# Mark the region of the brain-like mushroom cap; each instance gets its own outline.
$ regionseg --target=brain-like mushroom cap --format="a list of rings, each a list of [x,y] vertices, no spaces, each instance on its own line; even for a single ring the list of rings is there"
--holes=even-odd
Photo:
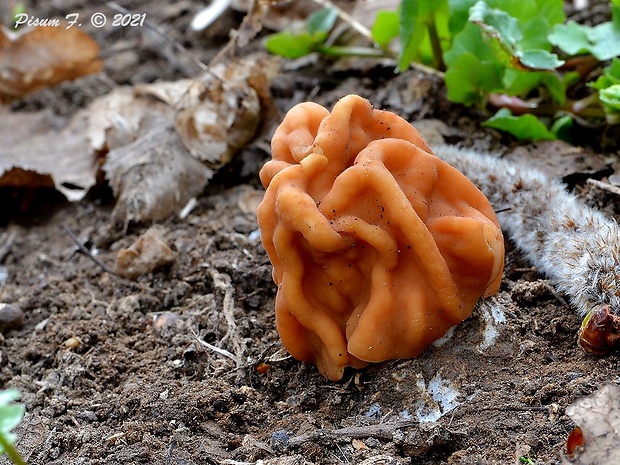
[[[480,297],[495,293],[499,286],[503,268],[504,244],[497,219],[486,197],[461,173],[435,156],[414,128],[396,114],[373,109],[367,100],[352,94],[340,100],[331,113],[322,106],[312,103],[301,103],[290,110],[272,139],[272,158],[259,173],[266,192],[257,213],[263,243],[273,265],[273,277],[278,287],[276,302],[276,322],[283,344],[296,359],[316,364],[323,375],[334,380],[341,379],[345,366],[362,367],[368,363],[416,356],[453,326],[469,316]]]

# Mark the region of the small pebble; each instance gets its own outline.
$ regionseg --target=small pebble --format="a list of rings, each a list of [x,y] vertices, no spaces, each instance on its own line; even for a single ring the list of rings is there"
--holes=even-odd
[[[278,452],[284,450],[288,446],[288,442],[290,438],[290,433],[285,430],[279,430],[272,433],[270,440],[270,444],[273,450]]]
[[[22,310],[17,306],[13,304],[0,303],[0,332],[4,333],[10,330],[16,329],[20,328],[23,324],[24,320],[24,314]]]
[[[66,349],[73,350],[78,348],[82,343],[79,338],[75,337],[70,337],[64,342],[64,346]]]

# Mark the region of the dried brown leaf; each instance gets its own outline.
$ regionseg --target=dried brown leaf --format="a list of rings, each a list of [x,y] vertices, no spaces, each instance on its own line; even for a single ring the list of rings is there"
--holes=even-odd
[[[144,134],[131,143],[113,150],[108,155],[103,168],[118,201],[111,216],[115,222],[144,221],[156,221],[161,220],[177,212],[193,197],[201,193],[214,172],[187,153],[176,132],[167,121],[160,118],[155,118],[144,123]]]
[[[576,459],[575,463],[580,465],[611,464],[620,463],[620,386],[611,383],[605,385],[591,395],[576,400],[566,408],[566,413],[582,430],[584,443],[583,452],[575,454]]]
[[[176,258],[176,254],[161,238],[156,229],[150,228],[133,243],[129,248],[119,250],[117,257],[115,268],[117,274],[128,279],[136,279],[140,276],[172,264]]]
[[[174,117],[174,109],[168,103],[153,92],[149,95],[145,95],[139,90],[141,86],[134,87],[124,86],[115,88],[108,94],[95,100],[89,107],[89,118],[88,135],[92,148],[99,151],[107,151],[119,148],[135,141],[140,135],[140,131],[144,120],[153,116],[158,116],[168,121],[172,121]],[[188,84],[183,84],[184,80],[173,83],[158,83],[154,88],[165,88],[178,85],[186,89]]]
[[[269,86],[278,69],[277,60],[262,55],[233,60],[213,66],[207,73],[194,80],[185,80],[172,83],[157,83],[137,87],[135,91],[143,95],[150,95],[158,98],[177,109],[176,127],[183,142],[192,155],[216,169],[229,162],[236,151],[246,145],[255,135],[264,116],[270,114],[271,102],[269,95]]]
[[[83,109],[62,131],[57,131],[51,127],[45,113],[18,113],[2,112],[3,124],[0,131],[0,187],[35,188],[54,187],[70,200],[80,200],[96,182],[96,161],[86,136],[86,113]]]
[[[61,27],[37,27],[14,34],[0,26],[0,102],[6,102],[19,98],[46,87],[85,75],[100,72],[103,63],[99,59],[99,46],[90,36],[77,27],[66,28]]]

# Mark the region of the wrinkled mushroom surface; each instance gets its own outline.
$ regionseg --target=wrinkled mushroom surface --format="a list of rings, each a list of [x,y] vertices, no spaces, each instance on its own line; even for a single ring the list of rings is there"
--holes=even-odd
[[[301,103],[289,111],[272,139],[272,158],[259,173],[267,192],[257,211],[262,240],[273,266],[273,277],[278,287],[276,302],[276,323],[283,344],[296,359],[316,364],[323,375],[334,380],[340,379],[346,366],[361,368],[370,362],[415,357],[449,329],[469,316],[480,297],[495,293],[499,287],[503,266],[504,244],[497,219],[487,199],[465,176],[435,156],[413,127],[395,114],[373,109],[368,101],[354,94],[340,100],[331,112],[316,103]]]

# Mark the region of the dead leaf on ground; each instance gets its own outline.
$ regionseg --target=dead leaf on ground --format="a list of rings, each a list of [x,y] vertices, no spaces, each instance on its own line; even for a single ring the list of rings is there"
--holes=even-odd
[[[271,103],[269,88],[272,80],[278,72],[278,60],[262,55],[255,55],[217,64],[211,68],[199,78],[165,83],[159,83],[136,86],[135,91],[137,96],[149,96],[158,98],[175,109],[177,113],[175,125],[184,144],[193,156],[215,169],[229,162],[235,152],[249,142],[255,135],[261,123],[267,118]]]
[[[161,220],[179,211],[191,198],[200,194],[213,174],[212,170],[190,155],[182,144],[176,131],[165,119],[156,118],[144,122],[144,134],[132,142],[109,152],[103,168],[118,201],[111,216],[115,223],[126,223],[130,221],[156,221]]]
[[[0,129],[0,188],[55,188],[72,201],[80,200],[96,182],[96,160],[90,148],[86,132],[87,127],[86,112],[82,109],[63,130],[57,131],[52,127],[49,115],[44,112],[34,113],[14,113],[0,111],[4,123]]]
[[[596,154],[580,147],[573,146],[561,140],[542,141],[523,147],[518,147],[506,154],[505,158],[520,163],[526,163],[530,166],[535,167],[552,177],[561,178],[568,183],[577,179],[588,179],[592,174],[607,170],[607,165],[604,159]]]
[[[37,27],[13,33],[0,25],[0,103],[23,97],[40,89],[85,75],[99,72],[102,68],[102,63],[99,59],[99,46],[90,36],[77,27]]]
[[[620,464],[620,386],[611,383],[605,385],[591,395],[577,399],[566,408],[566,413],[581,429],[584,441],[583,452],[575,454],[576,458],[575,462],[564,462],[582,465],[609,464]]]
[[[120,250],[117,255],[116,266],[116,273],[128,279],[136,279],[140,276],[157,270],[163,267],[172,265],[176,257],[176,253],[163,241],[156,229],[152,227],[137,239],[129,248]]]
[[[181,210],[188,200],[201,192],[215,170],[228,163],[236,152],[255,137],[260,128],[271,128],[277,121],[269,93],[270,82],[277,72],[277,60],[247,57],[216,65],[199,78],[119,88],[96,100],[87,108],[79,111],[62,131],[41,127],[41,122],[33,117],[28,131],[17,130],[19,137],[12,135],[13,127],[20,127],[30,119],[23,114],[6,112],[2,120],[9,122],[0,128],[0,154],[0,187],[55,187],[70,200],[80,200],[95,183],[100,158],[107,158],[102,167],[118,201],[112,219],[125,225],[130,221],[159,221]]]

